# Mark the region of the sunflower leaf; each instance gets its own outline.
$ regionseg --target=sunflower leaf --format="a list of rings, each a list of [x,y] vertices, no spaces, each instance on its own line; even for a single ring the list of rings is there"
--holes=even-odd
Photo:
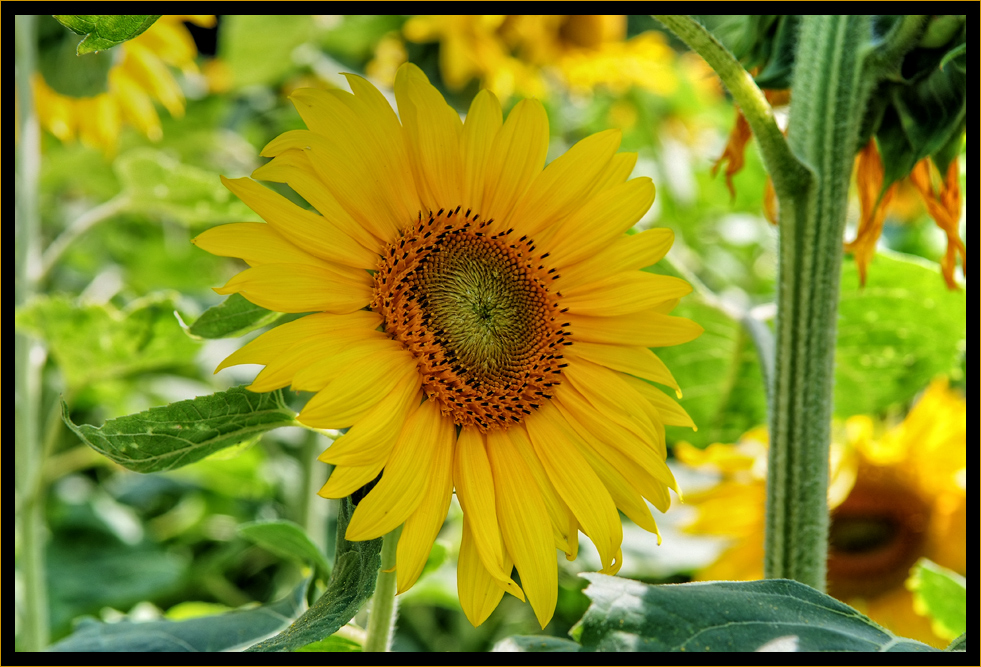
[[[165,620],[135,623],[126,621],[113,623],[103,623],[88,619],[81,620],[74,633],[50,647],[50,651],[109,652],[160,652],[165,651],[194,652],[235,650],[282,628],[301,612],[307,584],[305,580],[286,597],[274,603],[179,621]]]
[[[246,442],[273,428],[295,425],[295,413],[286,407],[280,391],[261,394],[251,392],[242,387],[235,387],[226,391],[179,402],[108,421],[101,427],[85,424],[77,425],[71,421],[67,404],[62,400],[62,416],[64,421],[80,438],[94,449],[127,469],[143,473],[163,471],[182,467],[223,449]]]
[[[55,19],[76,34],[85,36],[78,45],[76,54],[81,55],[111,48],[140,35],[158,20],[161,15],[54,15]]]
[[[350,621],[373,593],[381,560],[380,556],[382,539],[353,542],[347,541],[344,536],[355,507],[350,498],[345,498],[340,501],[337,520],[337,536],[334,567],[325,592],[310,608],[287,629],[270,639],[251,646],[247,651],[260,652],[291,651],[321,640],[333,634]]]
[[[582,650],[581,646],[575,642],[564,638],[545,636],[513,636],[502,640],[495,644],[492,650],[494,652],[577,652]]]
[[[268,551],[284,558],[313,563],[325,575],[329,574],[331,569],[324,555],[320,550],[311,540],[302,527],[290,521],[281,520],[259,521],[241,525],[238,529],[240,535],[264,548]]]
[[[950,638],[966,633],[966,620],[967,604],[966,583],[964,577],[933,562],[926,559],[920,559],[913,568],[912,575],[906,586],[913,591],[916,608],[925,610],[932,620],[937,634]]]
[[[799,582],[778,579],[746,582],[714,582],[668,585],[649,585],[617,577],[590,573],[581,575],[591,582],[584,592],[593,602],[576,628],[585,651],[851,651],[928,652],[937,650],[922,643],[893,635],[854,609]]]
[[[197,337],[209,339],[215,339],[231,337],[237,337],[273,322],[280,317],[280,313],[273,312],[252,303],[237,293],[231,295],[221,303],[206,310],[188,329],[188,333]]]

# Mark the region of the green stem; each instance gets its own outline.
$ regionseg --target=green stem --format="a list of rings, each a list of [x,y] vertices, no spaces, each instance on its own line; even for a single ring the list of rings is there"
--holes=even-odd
[[[28,651],[40,651],[47,645],[49,635],[44,550],[44,487],[42,475],[44,453],[40,438],[41,372],[46,354],[44,347],[37,341],[17,333],[15,340],[16,405],[15,410],[15,483],[18,497],[19,565],[23,580],[21,648]],[[38,216],[39,128],[34,108],[31,81],[35,67],[35,17],[20,15],[15,19],[15,29],[18,106],[20,117],[20,133],[16,149],[15,189],[16,205],[15,265],[16,269],[15,303],[19,306],[35,295],[40,268],[40,221]]]
[[[382,652],[389,651],[397,613],[396,592],[397,588],[396,559],[397,544],[401,531],[400,527],[384,536],[381,554],[381,564],[374,593],[372,599],[364,648],[364,652]]]
[[[871,19],[867,16],[804,16],[795,63],[792,106],[788,137],[791,150],[813,173],[812,186],[796,195],[790,210],[781,202],[777,323],[773,399],[770,418],[765,573],[768,578],[791,578],[821,590],[825,588],[828,526],[827,488],[839,280],[848,191],[861,122],[871,86],[863,66],[871,43]]]
[[[773,181],[783,214],[785,201],[793,198],[795,194],[807,186],[810,176],[806,168],[791,151],[777,124],[772,110],[762,91],[756,84],[752,77],[729,50],[703,26],[690,16],[682,15],[654,15],[655,18],[671,30],[706,61],[718,75],[740,108],[757,139],[765,166]]]

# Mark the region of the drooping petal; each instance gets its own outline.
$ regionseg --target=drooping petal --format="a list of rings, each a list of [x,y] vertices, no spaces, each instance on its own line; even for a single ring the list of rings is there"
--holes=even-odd
[[[444,522],[453,495],[453,478],[452,471],[455,441],[452,425],[447,420],[448,436],[433,443],[434,449],[432,463],[426,474],[426,483],[418,508],[406,519],[397,548],[397,568],[398,594],[408,590],[415,582],[422,572],[431,551],[434,542]]]
[[[569,506],[582,528],[596,546],[604,569],[613,568],[622,540],[622,529],[615,505],[609,493],[592,468],[579,452],[579,447],[570,445],[578,436],[551,403],[547,403],[525,421],[530,439],[552,482],[565,503]]]
[[[476,548],[484,563],[485,570],[508,590],[523,598],[510,576],[510,567],[505,569],[505,551],[497,515],[493,474],[487,454],[485,438],[476,429],[464,427],[460,432],[455,451],[454,480],[457,496],[471,527]]]
[[[552,617],[557,599],[557,569],[552,536],[542,528],[550,523],[549,515],[534,478],[508,436],[507,432],[496,430],[487,434],[487,449],[493,473],[498,518],[507,551],[513,559],[522,581],[522,587],[543,629]]]

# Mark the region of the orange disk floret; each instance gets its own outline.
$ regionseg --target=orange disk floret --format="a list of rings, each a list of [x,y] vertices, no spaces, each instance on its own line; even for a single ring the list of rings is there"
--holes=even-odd
[[[442,210],[405,229],[399,239],[388,246],[377,268],[371,308],[383,316],[385,330],[415,355],[427,397],[438,402],[442,412],[460,426],[475,426],[483,432],[522,421],[550,397],[561,379],[563,363],[562,346],[572,345],[568,323],[561,323],[560,294],[548,288],[558,274],[544,262],[549,254],[536,255],[532,238],[512,239],[512,230],[493,232],[490,221],[479,221],[479,215],[457,209]]]

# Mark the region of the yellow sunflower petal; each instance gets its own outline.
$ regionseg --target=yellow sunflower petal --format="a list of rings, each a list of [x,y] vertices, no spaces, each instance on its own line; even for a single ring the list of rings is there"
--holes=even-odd
[[[507,434],[514,448],[522,457],[528,469],[534,478],[537,488],[545,503],[551,522],[555,547],[569,554],[573,553],[573,548],[569,545],[576,540],[575,536],[578,531],[578,527],[573,528],[570,533],[569,524],[570,511],[567,506],[556,491],[535,451],[525,430],[519,426],[509,430]],[[574,536],[570,542],[570,534]]]
[[[522,581],[522,586],[543,630],[553,615],[557,598],[557,568],[552,536],[542,528],[550,522],[548,512],[534,479],[505,431],[495,430],[487,435],[488,452],[493,475],[497,506],[497,514],[506,548],[513,559]]]
[[[356,311],[350,314],[338,315],[326,313],[316,313],[278,326],[259,336],[229,356],[217,367],[216,372],[230,366],[242,364],[266,364],[298,343],[309,338],[329,336],[334,332],[352,330],[362,331],[366,334],[378,326],[381,320],[379,314],[368,311]]]
[[[379,237],[373,235],[373,228],[367,228],[353,218],[340,204],[321,179],[306,153],[299,149],[290,149],[282,152],[268,163],[252,172],[252,178],[274,182],[286,183],[317,210],[328,222],[342,233],[357,241],[363,248],[378,254]]]
[[[374,405],[390,393],[404,378],[418,376],[410,354],[402,350],[390,352],[369,354],[372,362],[367,364],[367,357],[353,361],[340,370],[336,378],[309,400],[297,418],[302,423],[323,428],[340,428],[349,427],[357,421]]]
[[[344,466],[354,466],[370,462],[383,464],[387,460],[404,423],[413,407],[419,405],[419,379],[410,375],[401,380],[394,390],[377,402],[373,408],[368,412],[319,456],[319,460],[327,463]]]
[[[608,345],[578,341],[575,345],[575,354],[596,364],[668,386],[678,390],[679,386],[670,371],[661,359],[648,348]]]
[[[248,178],[230,179],[222,177],[222,183],[278,232],[296,246],[315,256],[357,268],[374,269],[378,259],[378,253],[369,251],[339,228],[329,224],[322,216],[297,206],[282,196]]]
[[[452,442],[455,435],[452,425],[444,420],[435,402],[425,401],[407,419],[384,470],[380,481],[357,506],[346,531],[346,539],[355,541],[373,539],[386,534],[402,524],[421,503],[424,491],[428,484],[436,453],[452,449]]]
[[[467,515],[465,514],[459,554],[457,573],[458,594],[461,606],[468,620],[476,627],[482,624],[496,608],[504,594],[504,590],[488,572],[477,549]]]
[[[585,198],[593,185],[604,171],[620,144],[622,134],[617,130],[608,130],[590,136],[578,142],[564,154],[554,160],[535,179],[506,220],[512,226],[519,225],[523,233],[533,236],[550,225],[560,221],[580,208],[585,202]]]
[[[376,478],[384,466],[386,460],[381,460],[364,465],[354,466],[339,466],[334,468],[327,482],[318,492],[321,497],[332,499],[343,498],[348,496]]]
[[[502,113],[500,103],[494,95],[485,90],[480,92],[473,100],[464,125],[461,143],[464,171],[462,205],[478,211],[483,211],[482,207],[488,161],[498,133],[502,125]]]
[[[633,270],[653,265],[662,259],[673,244],[675,234],[668,228],[653,228],[633,235],[621,237],[590,258],[584,260],[573,266],[565,267],[556,283],[557,288],[563,291],[584,283],[597,281],[619,272]]]
[[[525,421],[530,439],[551,480],[559,494],[572,511],[584,531],[596,546],[604,569],[613,568],[622,538],[622,529],[615,505],[609,493],[592,468],[579,451],[579,446],[569,446],[579,437],[551,403],[546,403]]]
[[[695,428],[694,422],[684,409],[673,399],[660,390],[649,383],[629,376],[624,376],[624,380],[656,407],[661,418],[661,422],[667,425],[674,425]]]
[[[678,278],[643,272],[634,271],[621,273],[604,280],[573,288],[563,292],[562,306],[569,308],[572,312],[592,316],[608,316],[623,315],[649,309],[667,300],[681,297],[691,292],[690,284]]]
[[[625,315],[609,317],[596,317],[567,313],[566,317],[569,321],[577,339],[589,342],[620,345],[648,347],[661,347],[681,344],[697,338],[704,330],[701,326],[686,318],[670,316],[651,311],[644,311]]]
[[[267,264],[304,264],[328,268],[328,263],[308,253],[285,238],[269,225],[264,223],[232,223],[213,227],[192,239],[192,243],[215,255],[241,258],[252,267]]]
[[[536,100],[523,100],[516,105],[497,134],[487,160],[484,184],[482,207],[480,213],[483,219],[495,219],[502,223],[507,220],[516,203],[527,191],[534,179],[541,173],[545,163],[549,137],[547,116],[541,103]]]
[[[239,293],[253,303],[268,309],[286,313],[298,313],[320,311],[342,314],[361,309],[371,301],[371,288],[366,282],[356,281],[348,274],[341,273],[338,269],[321,266],[282,264],[268,264],[247,269],[232,278],[221,288],[213,288],[216,293],[224,295]]]
[[[419,68],[411,63],[406,63],[400,67],[396,75],[395,92],[417,189],[423,204],[434,211],[440,208],[452,208],[462,204],[462,164],[460,152],[460,140],[463,128],[459,115],[446,104],[442,96],[431,84]]]
[[[475,428],[463,428],[459,435],[455,451],[454,470],[454,482],[458,499],[471,528],[477,550],[483,560],[486,571],[495,579],[505,584],[508,588],[517,586],[511,581],[510,568],[504,570],[505,552],[497,515],[493,475],[486,450],[485,438]]]
[[[447,514],[453,492],[452,468],[454,455],[455,437],[451,424],[446,422],[448,427],[447,438],[443,438],[433,443],[434,450],[430,468],[426,473],[426,483],[419,506],[406,520],[398,543],[396,557],[397,565],[398,594],[408,590],[415,582],[422,572],[431,551],[434,541],[439,533]]]

